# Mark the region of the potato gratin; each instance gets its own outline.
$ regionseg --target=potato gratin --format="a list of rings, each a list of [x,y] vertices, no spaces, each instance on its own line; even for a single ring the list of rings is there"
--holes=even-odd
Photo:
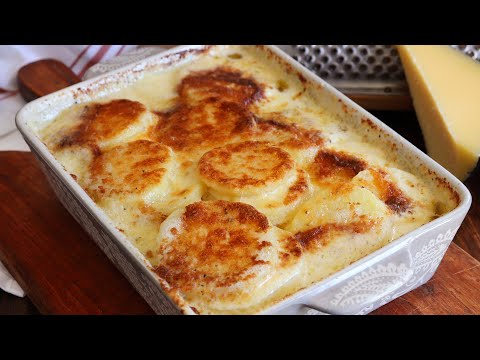
[[[79,104],[66,110],[42,130],[41,137],[53,154],[118,228],[143,254],[157,274],[168,283],[168,290],[184,298],[195,312],[203,314],[225,314],[256,313],[315,282],[319,281],[408,232],[453,209],[458,201],[450,191],[398,157],[398,151],[382,141],[367,122],[363,128],[353,125],[349,118],[326,110],[314,96],[307,81],[273,61],[260,57],[254,47],[221,46],[209,49],[191,61],[186,61],[145,76],[133,84],[95,102]]]

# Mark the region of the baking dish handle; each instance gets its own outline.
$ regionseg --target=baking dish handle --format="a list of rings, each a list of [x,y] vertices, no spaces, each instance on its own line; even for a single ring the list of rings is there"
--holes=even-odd
[[[310,309],[306,312],[306,315],[336,315],[332,313],[327,311],[326,310],[311,303],[305,304],[304,302],[303,306]]]

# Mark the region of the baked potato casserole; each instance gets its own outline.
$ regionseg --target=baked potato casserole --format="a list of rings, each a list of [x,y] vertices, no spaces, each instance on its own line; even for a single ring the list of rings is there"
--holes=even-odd
[[[207,49],[197,58],[145,76],[127,87],[89,103],[80,103],[65,110],[41,131],[41,138],[56,158],[117,227],[145,257],[150,265],[169,288],[187,301],[195,312],[202,314],[244,314],[257,313],[290,295],[326,277],[452,209],[458,204],[458,197],[440,182],[432,180],[426,173],[414,168],[374,132],[369,130],[368,122],[361,128],[322,107],[304,78],[293,73],[289,74],[258,54],[255,47],[221,46]]]

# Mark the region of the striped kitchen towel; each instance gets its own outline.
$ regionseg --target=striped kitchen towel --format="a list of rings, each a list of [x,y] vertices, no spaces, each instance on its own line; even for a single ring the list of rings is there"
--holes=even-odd
[[[25,103],[21,96],[19,95],[16,82],[16,75],[19,69],[24,65],[37,60],[47,58],[51,58],[59,60],[68,66],[81,78],[89,68],[97,63],[129,51],[135,49],[138,45],[4,45],[0,47],[0,82],[0,151],[13,150],[30,151],[15,126],[15,114]]]
[[[18,92],[16,78],[18,70],[24,65],[40,59],[51,58],[59,60],[68,66],[81,78],[90,67],[101,61],[105,61],[111,58],[135,49],[138,45],[2,45],[0,51],[0,151],[16,150],[29,151],[27,146],[15,125],[15,115],[25,103]],[[12,277],[4,266],[0,262],[0,289],[21,297],[25,295],[24,291]]]

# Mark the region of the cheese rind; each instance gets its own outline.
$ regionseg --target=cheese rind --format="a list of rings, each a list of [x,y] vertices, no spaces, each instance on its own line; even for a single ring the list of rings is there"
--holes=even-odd
[[[455,175],[458,179],[464,180],[476,166],[480,152],[480,64],[459,52],[446,45],[398,45],[398,51],[401,58],[419,122],[422,129],[428,154]]]

